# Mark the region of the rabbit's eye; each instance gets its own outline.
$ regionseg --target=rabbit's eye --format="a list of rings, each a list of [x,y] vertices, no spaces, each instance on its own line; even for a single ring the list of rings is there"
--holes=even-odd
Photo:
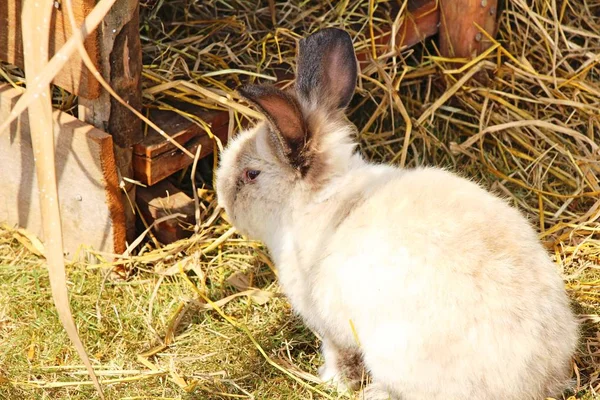
[[[258,176],[259,176],[261,171],[257,170],[247,169],[249,170],[245,170],[244,175],[244,179],[247,183],[255,181]]]

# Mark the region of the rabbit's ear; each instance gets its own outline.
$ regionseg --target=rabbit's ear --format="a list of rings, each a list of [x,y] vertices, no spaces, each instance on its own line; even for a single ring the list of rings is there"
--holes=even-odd
[[[257,108],[268,120],[272,138],[279,156],[283,156],[284,160],[304,174],[308,165],[307,154],[307,147],[310,135],[299,104],[295,97],[281,90],[269,85],[245,85],[237,90],[241,97]]]
[[[343,109],[348,105],[354,93],[357,79],[357,61],[350,35],[341,29],[333,28],[326,28],[300,40],[297,57],[296,89],[301,98],[320,107]]]

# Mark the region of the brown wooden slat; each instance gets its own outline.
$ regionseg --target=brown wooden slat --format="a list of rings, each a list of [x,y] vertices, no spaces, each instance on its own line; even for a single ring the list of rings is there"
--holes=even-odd
[[[156,131],[150,130],[147,137],[140,143],[134,146],[133,166],[135,179],[147,185],[153,185],[174,173],[192,164],[193,159],[167,141]],[[200,159],[212,153],[214,148],[214,142],[201,127],[174,112],[168,111],[154,110],[150,117],[154,122],[177,142],[194,154],[199,146],[202,145]],[[201,116],[203,120],[211,125],[211,130],[224,144],[227,138],[229,117],[228,112],[214,111],[195,111]]]
[[[174,112],[162,110],[154,110],[150,115],[151,119],[168,134],[173,135],[173,139],[182,145],[198,135],[205,134],[204,130],[194,123]],[[142,155],[151,158],[176,149],[175,145],[167,141],[152,128],[143,142],[134,146],[134,154]],[[228,112],[222,111],[208,111],[202,112],[196,111],[197,114],[205,121],[211,124],[213,129],[222,127],[228,124],[229,119]]]
[[[0,0],[0,59],[23,68],[24,64],[21,30],[21,18],[22,0]],[[87,98],[97,98],[100,94],[100,85],[84,65],[79,56],[76,52],[52,82],[72,93]],[[55,8],[52,15],[51,32],[49,50],[50,56],[54,55],[55,51],[59,50],[72,34],[71,26],[66,11],[61,8]],[[78,25],[82,23],[89,12],[95,5],[95,0],[73,0],[74,15]],[[99,46],[97,33],[92,32],[85,41],[85,47],[93,62],[98,68]]]
[[[438,33],[438,28],[440,16],[440,11],[436,0],[414,0],[409,2],[404,20],[400,25],[396,36],[395,45],[397,49],[409,48]],[[381,27],[379,27],[384,33],[376,37],[375,42],[377,55],[380,56],[391,51],[391,26]],[[368,47],[357,53],[357,58],[362,68],[368,64],[371,53],[371,47]]]
[[[145,221],[149,225],[159,218],[177,213],[183,214],[186,217],[170,219],[156,225],[153,229],[153,233],[158,240],[164,244],[169,244],[183,238],[189,237],[193,233],[192,228],[194,224],[194,215],[195,209],[194,200],[177,188],[167,180],[163,180],[155,185],[150,187],[138,189],[136,200]]]
[[[491,41],[477,28],[476,24],[483,28],[490,36],[494,37],[497,30],[497,0],[440,0],[440,34],[439,41],[441,54],[446,57],[469,58],[476,56],[491,46]]]

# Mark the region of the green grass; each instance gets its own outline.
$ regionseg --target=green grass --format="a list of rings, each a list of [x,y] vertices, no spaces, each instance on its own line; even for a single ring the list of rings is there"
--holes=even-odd
[[[200,254],[194,246],[167,261],[151,264],[142,264],[143,256],[134,259],[135,274],[127,280],[105,279],[108,269],[91,264],[76,263],[69,266],[68,277],[72,308],[82,338],[102,380],[111,382],[103,385],[107,399],[300,399],[323,398],[288,375],[300,376],[306,384],[325,391],[335,399],[339,396],[311,382],[321,361],[318,351],[319,341],[292,312],[286,299],[279,293],[274,274],[263,262],[264,258],[254,244],[232,239],[211,255],[197,258],[200,269],[183,274],[172,268],[170,277],[162,273],[190,254]],[[15,231],[3,229],[0,234],[0,399],[62,399],[85,400],[98,397],[59,322],[52,302],[47,274],[42,260],[28,251],[15,237]],[[581,372],[583,390],[578,393],[577,399],[594,399],[588,383],[597,380],[598,370],[594,353],[598,340],[597,324],[589,322],[584,324],[581,351],[576,362]],[[232,300],[221,307],[228,319],[213,310],[207,310],[195,288],[205,287],[210,298],[215,301],[241,291],[229,283],[232,274],[241,274],[270,295],[266,303],[260,305],[246,295]],[[579,313],[597,315],[600,307],[584,295],[590,290],[573,286],[574,305]],[[594,280],[598,276],[591,268],[574,283]],[[268,357],[288,372],[283,372],[268,362],[252,339],[263,349]],[[581,260],[571,264],[574,269]],[[144,360],[140,356],[150,353]]]
[[[190,282],[200,286],[200,280],[191,273],[190,281],[179,274],[164,278],[152,271],[140,271],[128,281],[105,280],[106,269],[75,263],[68,268],[69,287],[73,312],[82,338],[102,380],[110,379],[122,381],[103,385],[107,399],[150,398],[171,399],[215,399],[248,398],[251,393],[256,399],[310,399],[310,391],[267,363],[247,334],[231,324],[214,311],[205,310]],[[52,302],[47,273],[40,259],[30,254],[15,240],[10,240],[11,231],[2,231],[5,240],[0,250],[3,256],[0,262],[0,399],[88,399],[97,397],[90,383],[78,383],[89,379],[59,322]],[[272,296],[265,304],[259,305],[246,296],[235,299],[223,306],[222,310],[239,325],[244,326],[271,359],[289,370],[292,365],[309,374],[315,374],[320,362],[317,339],[292,312],[285,298],[280,295],[270,270],[250,256],[248,262],[215,266],[207,271],[207,285],[209,296],[216,301],[239,291],[225,281],[225,277],[237,271],[253,278]],[[154,375],[147,376],[152,370],[137,357],[164,344],[167,339],[171,343],[147,359],[157,370]],[[174,330],[170,329],[173,317],[179,317]],[[71,384],[76,386],[50,387]]]

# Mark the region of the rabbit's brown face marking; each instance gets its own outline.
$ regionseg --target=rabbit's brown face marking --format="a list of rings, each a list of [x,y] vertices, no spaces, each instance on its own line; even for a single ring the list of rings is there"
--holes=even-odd
[[[248,132],[243,132],[231,141],[227,147],[221,154],[220,164],[217,173],[217,194],[219,205],[223,207],[228,215],[232,224],[242,233],[254,239],[265,240],[265,236],[269,234],[269,227],[273,224],[279,225],[278,220],[284,208],[284,201],[289,198],[293,182],[297,177],[297,171],[286,163],[280,160],[280,154],[276,153],[275,147],[269,138],[272,136],[267,124],[261,123]]]
[[[221,162],[217,174],[217,178],[218,182],[217,189],[218,200],[221,207],[223,207],[232,220],[236,220],[236,211],[239,207],[238,200],[243,196],[243,192],[248,184],[246,175],[248,171],[253,169],[248,167],[250,162],[256,157],[256,146],[255,135],[249,133],[247,136],[235,138],[221,155]]]
[[[299,41],[298,64],[296,86],[287,91],[268,85],[248,85],[238,89],[238,93],[265,116],[265,121],[231,141],[221,156],[221,163],[217,175],[217,192],[219,201],[237,228],[255,239],[264,240],[266,236],[276,237],[284,212],[294,207],[295,197],[310,198],[323,188],[330,179],[344,172],[356,144],[350,139],[352,132],[351,125],[344,117],[345,109],[353,96],[357,77],[357,63],[351,38],[346,32],[336,29],[326,29]]]

